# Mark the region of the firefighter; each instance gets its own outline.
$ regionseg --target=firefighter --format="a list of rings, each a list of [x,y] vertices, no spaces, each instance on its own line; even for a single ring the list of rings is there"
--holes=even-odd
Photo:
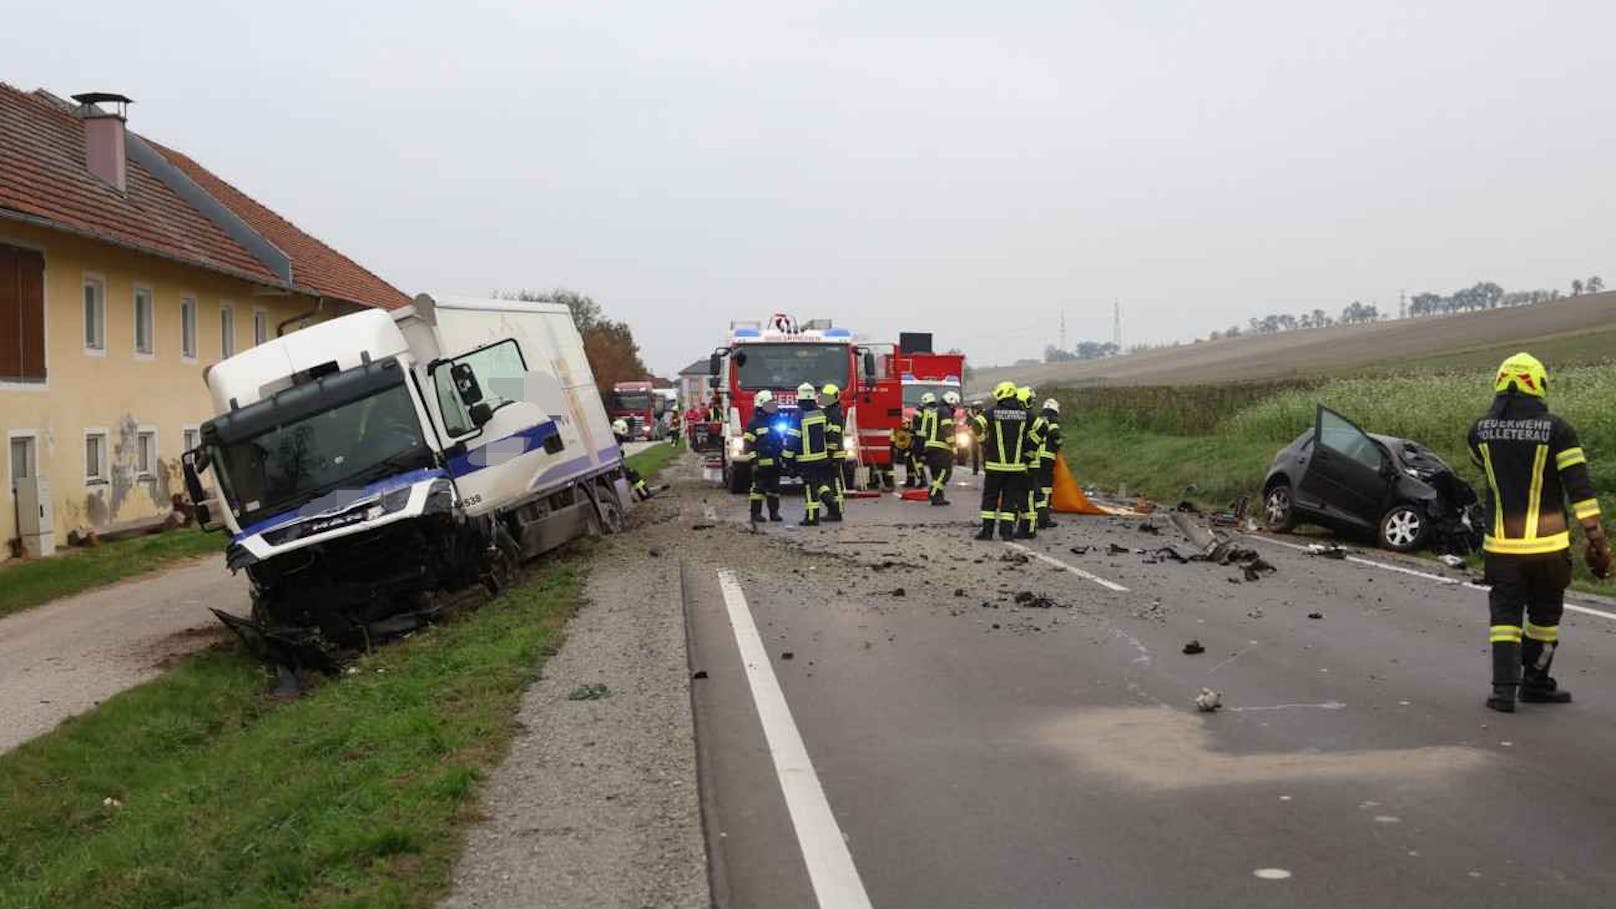
[[[1028,415],[1027,440],[1024,455],[1027,465],[1027,470],[1024,486],[1024,501],[1016,535],[1020,539],[1035,539],[1038,526],[1037,500],[1039,492],[1038,471],[1041,465],[1040,450],[1045,441],[1048,424],[1042,415],[1033,412],[1034,390],[1027,386],[1017,388],[1016,398]]]
[[[1038,529],[1048,529],[1057,526],[1050,516],[1055,466],[1062,447],[1062,431],[1059,422],[1059,402],[1051,397],[1043,403],[1040,418],[1043,422],[1042,440],[1038,447],[1037,477],[1038,495],[1036,506]]]
[[[1014,537],[1018,513],[1026,499],[1028,415],[1017,394],[1017,387],[1012,382],[1000,382],[993,390],[993,405],[977,419],[983,446],[985,474],[980,515],[982,524],[976,540],[992,540],[995,524],[1001,537],[1008,540]]]
[[[966,425],[970,446],[970,459],[973,476],[979,475],[982,467],[981,436],[976,432],[977,420],[983,411],[983,403],[979,400],[973,400],[967,408]]]
[[[845,505],[845,485],[844,468],[846,463],[844,445],[844,417],[840,397],[840,388],[833,383],[826,383],[819,391],[819,404],[826,417],[826,439],[829,462],[830,479],[833,485],[836,508],[826,515],[832,522],[841,520]]]
[[[949,504],[945,497],[947,481],[951,476],[954,457],[955,418],[953,404],[948,401],[951,397],[957,403],[958,395],[950,390],[945,395],[944,400],[940,405],[933,393],[927,393],[922,397],[921,427],[926,465],[931,476],[929,487],[930,501],[933,506],[945,506]]]
[[[908,455],[911,447],[911,430],[908,420],[904,421],[890,431],[891,458],[895,469],[897,465],[902,464],[905,472],[904,488],[914,488],[914,469]]]
[[[1517,699],[1530,703],[1567,703],[1571,692],[1559,688],[1549,671],[1558,646],[1564,591],[1571,579],[1570,517],[1580,522],[1587,540],[1585,559],[1595,577],[1606,578],[1611,574],[1612,556],[1600,519],[1601,510],[1590,480],[1585,454],[1570,423],[1549,412],[1544,399],[1548,379],[1543,364],[1529,354],[1519,353],[1504,361],[1495,378],[1492,408],[1469,430],[1468,443],[1473,458],[1488,479],[1483,551],[1491,617],[1492,693],[1485,705],[1498,712],[1514,712]]]
[[[787,432],[790,443],[783,456],[794,462],[804,486],[805,500],[805,514],[802,526],[818,526],[821,520],[820,511],[824,510],[828,515],[835,506],[834,493],[829,481],[829,456],[826,445],[827,423],[825,415],[818,407],[815,390],[812,384],[804,383],[797,388],[797,401],[799,412],[799,424]]]
[[[786,436],[774,427],[774,421],[778,406],[771,391],[765,389],[757,392],[754,398],[754,411],[751,421],[743,435],[743,451],[753,456],[752,483],[749,496],[750,520],[754,522],[763,521],[763,508],[766,502],[769,522],[781,522],[779,488],[781,456]]]
[[[652,494],[644,478],[624,460],[623,465],[624,475],[630,486],[632,495],[636,500],[643,501],[649,499]],[[612,430],[616,441],[619,446],[627,445],[631,440],[628,424],[625,419],[619,418],[612,422]]]

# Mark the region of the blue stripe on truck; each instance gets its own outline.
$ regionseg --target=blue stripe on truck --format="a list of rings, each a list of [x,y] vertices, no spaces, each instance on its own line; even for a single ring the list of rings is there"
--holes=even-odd
[[[553,419],[491,442],[450,459],[448,466],[450,476],[457,478],[490,466],[486,460],[490,448],[514,440],[521,440],[521,450],[516,452],[514,444],[510,446],[511,451],[504,453],[506,457],[517,457],[543,447],[545,440],[558,434],[559,428]]]

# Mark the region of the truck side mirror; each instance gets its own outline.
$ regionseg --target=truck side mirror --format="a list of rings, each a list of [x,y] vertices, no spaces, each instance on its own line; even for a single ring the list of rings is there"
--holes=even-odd
[[[466,363],[456,363],[451,366],[451,377],[454,383],[458,395],[463,403],[470,406],[482,401],[484,396],[472,367]]]
[[[475,427],[480,428],[492,420],[493,412],[492,408],[485,402],[479,400],[470,407],[469,412],[469,416]]]
[[[873,352],[865,351],[863,355],[863,370],[866,377],[874,377],[876,373],[876,360]]]
[[[707,383],[709,388],[715,389],[719,387],[719,380],[716,375],[709,378]]]
[[[710,376],[718,376],[720,372],[721,356],[716,352],[710,355],[708,365],[708,371]]]

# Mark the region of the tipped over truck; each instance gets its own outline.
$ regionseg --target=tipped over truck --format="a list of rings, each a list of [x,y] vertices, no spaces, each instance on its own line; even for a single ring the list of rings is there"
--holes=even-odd
[[[201,445],[183,457],[185,480],[204,527],[228,533],[227,565],[248,574],[253,610],[247,618],[214,612],[265,657],[290,668],[333,668],[333,652],[410,630],[470,595],[497,591],[510,581],[520,563],[586,533],[620,529],[630,500],[622,460],[571,313],[561,304],[423,295],[401,310],[356,312],[279,337],[214,365],[204,374],[217,414],[201,426]]]

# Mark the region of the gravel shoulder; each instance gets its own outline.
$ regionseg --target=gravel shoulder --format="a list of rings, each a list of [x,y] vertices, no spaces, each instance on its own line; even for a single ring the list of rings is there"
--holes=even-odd
[[[688,462],[663,473],[676,489],[634,510],[629,532],[601,540],[592,558],[583,606],[567,627],[565,643],[526,694],[517,717],[519,729],[509,753],[484,790],[483,820],[471,830],[445,909],[491,909],[501,907],[707,907],[710,903],[690,703],[679,559],[674,554],[688,530],[696,480]],[[595,700],[569,700],[570,692],[587,685],[606,685],[611,695]]]

